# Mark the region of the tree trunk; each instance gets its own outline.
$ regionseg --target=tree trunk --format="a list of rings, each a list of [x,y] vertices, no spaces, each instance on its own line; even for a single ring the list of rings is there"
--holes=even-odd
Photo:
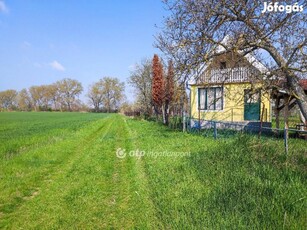
[[[289,125],[289,119],[288,121],[289,113],[289,97],[290,96],[286,95],[284,97],[284,105],[285,103],[284,112],[284,126],[285,132],[284,136],[286,142],[289,137],[289,131],[288,133]],[[288,151],[287,148],[288,148],[286,144],[286,152]]]
[[[298,78],[293,72],[288,69],[283,69],[283,73],[285,74],[288,85],[297,98],[297,102],[302,113],[305,119],[307,120],[307,96],[304,91],[302,87],[300,86]],[[287,66],[287,63],[275,47],[270,44],[268,40],[266,46],[261,47],[270,53],[272,57],[278,65],[278,66],[282,68]]]
[[[300,119],[303,124],[307,124],[305,123],[307,122],[302,113],[301,111],[300,113]]]
[[[289,85],[296,95],[297,98],[296,99],[299,107],[302,114],[306,121],[307,119],[307,96],[304,91],[302,87],[299,84],[299,82],[296,76],[290,76],[293,74],[289,74],[287,77],[287,81],[289,84]]]
[[[153,104],[153,106],[156,116],[156,121],[160,120],[159,119],[159,109],[157,105]]]
[[[163,105],[164,109],[163,107],[164,111],[164,117],[163,115],[164,119],[163,117],[164,123],[164,124],[168,126],[169,122],[169,116],[168,111],[169,103],[170,102],[166,101],[164,107]]]
[[[187,127],[186,120],[186,112],[184,108],[183,115],[183,132],[186,132],[187,128],[186,125]]]
[[[94,104],[95,109],[95,113],[96,111],[98,114],[99,110],[99,104],[98,103],[94,103],[95,105]]]
[[[163,124],[166,124],[165,115],[166,115],[165,112],[165,105],[162,105],[161,109],[162,111],[162,116]]]
[[[278,109],[280,104],[280,99],[278,98],[276,99],[275,108],[275,116],[276,122],[275,120],[276,124],[276,129],[279,129],[280,125],[279,114],[280,114],[280,110]],[[278,131],[277,132],[278,134]]]

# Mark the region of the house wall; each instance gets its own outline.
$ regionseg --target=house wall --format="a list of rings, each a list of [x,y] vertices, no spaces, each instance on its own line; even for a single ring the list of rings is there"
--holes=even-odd
[[[208,87],[208,85],[195,85],[191,86],[191,114],[192,118],[196,119],[201,118],[199,119],[222,121],[244,121],[244,90],[252,88],[250,83],[230,83],[228,84],[224,84],[224,94],[223,92],[224,97],[223,110],[217,111],[212,111],[198,110],[198,88]],[[271,110],[270,97],[268,92],[261,91],[261,96],[260,117],[263,111],[264,113],[263,121],[271,122]],[[264,104],[264,110],[262,109]],[[260,87],[260,85],[257,86]]]

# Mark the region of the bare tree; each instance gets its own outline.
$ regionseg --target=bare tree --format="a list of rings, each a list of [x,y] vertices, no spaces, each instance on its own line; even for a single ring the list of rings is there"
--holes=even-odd
[[[175,60],[176,68],[180,72],[183,77],[183,82],[187,81],[187,76],[190,76],[193,71],[198,70],[216,56],[218,47],[223,47],[225,52],[236,51],[240,53],[243,57],[250,53],[258,57],[267,66],[267,70],[262,79],[266,81],[277,77],[286,82],[284,90],[296,98],[298,105],[303,115],[307,120],[307,97],[299,83],[299,77],[306,76],[307,65],[306,61],[307,47],[306,49],[307,39],[307,14],[301,10],[307,7],[307,2],[303,0],[293,0],[270,3],[274,10],[270,12],[264,10],[264,2],[257,0],[196,0],[192,1],[188,0],[164,0],[166,7],[170,12],[170,16],[166,17],[164,29],[157,37],[157,46],[167,55]],[[223,41],[226,36],[230,36],[229,42],[225,43]],[[268,82],[267,86],[273,86],[272,82]]]
[[[46,90],[46,96],[48,99],[49,103],[52,108],[52,109],[57,110],[61,107],[61,102],[60,93],[57,87],[57,84],[53,83],[55,84],[47,85]]]
[[[146,118],[147,117],[151,115],[152,99],[151,88],[152,90],[152,80],[151,71],[152,65],[150,60],[148,59],[144,59],[139,63],[141,64],[136,64],[134,70],[130,72],[130,77],[128,81],[128,82],[135,90],[136,97],[136,101],[140,108],[142,114],[144,114]]]
[[[17,92],[16,90],[7,90],[0,92],[0,107],[3,109],[8,110],[12,110],[16,106],[16,102]]]
[[[82,85],[79,81],[68,78],[66,78],[64,79],[56,82],[57,89],[58,87],[59,97],[61,98],[62,106],[65,106],[68,111],[72,111],[72,107],[75,102],[76,104],[76,100],[78,96],[82,93],[83,89]]]
[[[123,82],[120,82],[118,78],[105,77],[100,80],[101,84],[101,93],[103,96],[102,100],[103,102],[104,107],[106,108],[108,113],[119,108],[120,103],[124,96],[124,91],[125,87]]]
[[[94,106],[94,108],[95,112],[99,112],[100,109],[102,104],[103,104],[103,87],[104,83],[102,79],[99,80],[99,81],[89,86],[89,88],[87,96],[90,100],[90,104]]]
[[[32,102],[31,97],[27,89],[22,89],[18,94],[17,99],[17,103],[20,110],[25,111],[30,111],[32,108]]]
[[[55,109],[55,110],[62,109],[69,110],[67,111],[87,110],[87,107],[77,98],[81,93],[83,89],[81,83],[76,80],[70,79],[64,79],[53,84],[49,85],[31,86],[29,90],[23,89],[18,93],[14,90],[7,90],[0,93],[0,106],[5,109],[14,109],[18,108],[24,111],[28,111],[34,108],[35,111],[43,111]]]
[[[41,110],[45,111],[48,110],[52,97],[49,85],[41,85],[39,86],[34,86],[30,87],[29,91],[31,96],[33,106],[34,106],[35,111]]]
[[[44,87],[42,86],[32,86],[29,88],[29,92],[31,96],[32,103],[34,107],[35,111],[40,111],[38,110],[42,109],[44,102],[45,102],[44,97],[45,92],[44,91]]]
[[[51,97],[49,85],[41,85],[40,87],[42,98],[42,104],[43,102],[41,110],[45,111],[52,108],[50,108]]]

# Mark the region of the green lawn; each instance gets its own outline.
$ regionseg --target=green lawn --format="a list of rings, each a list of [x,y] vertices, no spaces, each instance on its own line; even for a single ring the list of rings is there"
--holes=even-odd
[[[299,116],[289,116],[288,121],[289,128],[296,129],[296,125],[300,124],[302,123]],[[285,125],[285,120],[283,116],[280,116],[279,121],[279,127],[280,129],[284,129]],[[276,128],[276,119],[277,118],[273,117],[272,122],[272,127],[275,128]]]
[[[259,140],[254,136],[239,135],[232,138],[215,140],[210,137],[205,137],[172,131],[156,123],[130,119],[120,115],[80,113],[0,113],[0,228],[9,229],[150,229],[296,229],[306,229],[307,203],[307,141],[290,139],[290,150],[288,155],[284,154],[282,140],[263,138]],[[123,158],[117,157],[115,151],[119,148],[127,155]],[[141,157],[132,156],[139,152],[145,155]],[[168,156],[156,154],[173,153]],[[189,153],[183,157],[180,153]]]

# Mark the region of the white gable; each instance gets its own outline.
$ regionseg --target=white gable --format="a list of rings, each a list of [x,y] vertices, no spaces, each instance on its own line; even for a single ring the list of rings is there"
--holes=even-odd
[[[268,69],[253,55],[249,53],[244,56],[248,62],[262,73],[264,73],[268,72]],[[209,65],[204,64],[199,68],[200,69],[195,71],[195,72],[188,82],[189,85],[196,84],[196,80],[206,69]],[[218,45],[216,48],[215,54],[216,53],[222,53],[227,50],[223,47],[228,45],[226,44],[229,43],[230,36],[228,35],[227,34],[221,42],[224,45]],[[242,54],[244,52],[242,51],[237,52]]]

